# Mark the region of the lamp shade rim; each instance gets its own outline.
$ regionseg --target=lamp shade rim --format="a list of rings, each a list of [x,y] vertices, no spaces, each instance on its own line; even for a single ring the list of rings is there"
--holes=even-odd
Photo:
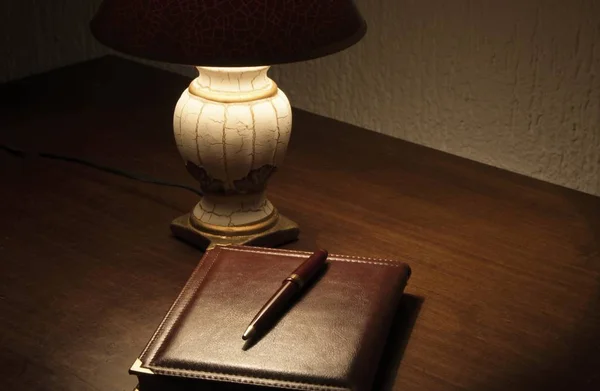
[[[108,47],[124,54],[149,60],[154,61],[176,64],[199,66],[228,67],[250,67],[266,65],[274,65],[290,63],[313,60],[340,52],[358,43],[367,34],[367,25],[366,21],[362,20],[360,26],[355,33],[342,40],[335,42],[324,47],[319,47],[309,51],[290,55],[275,54],[271,55],[257,53],[255,56],[247,55],[238,58],[211,56],[203,56],[200,52],[194,56],[175,56],[156,51],[148,51],[141,47],[137,50],[131,47],[126,47],[117,40],[113,40],[105,39],[98,31],[93,20],[90,24],[90,29],[93,35],[99,42]]]
[[[366,34],[367,24],[352,0],[330,0],[326,2],[310,0],[294,0],[272,3],[270,7],[263,7],[263,0],[223,0],[217,8],[212,0],[177,0],[167,6],[155,7],[156,2],[149,0],[104,0],[90,24],[92,35],[102,44],[119,52],[145,59],[180,64],[223,67],[272,65],[310,60],[339,52],[357,43]],[[252,13],[246,9],[248,4],[253,4]],[[183,14],[180,9],[188,9]]]

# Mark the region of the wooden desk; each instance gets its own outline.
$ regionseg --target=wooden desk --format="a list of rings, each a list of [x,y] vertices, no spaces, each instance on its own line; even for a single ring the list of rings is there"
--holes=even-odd
[[[296,109],[292,141],[285,165],[270,183],[270,199],[287,216],[301,224],[301,240],[286,247],[311,250],[318,244],[332,252],[402,259],[412,264],[413,272],[400,318],[392,332],[392,344],[398,343],[400,354],[387,352],[377,388],[403,390],[600,390],[600,199],[391,138]],[[126,374],[202,254],[170,236],[169,222],[195,205],[196,197],[188,191],[140,183],[69,163],[32,157],[25,160],[0,151],[0,390],[132,390],[136,380]],[[172,107],[188,82],[186,78],[110,56],[1,87],[0,141],[25,148],[78,156],[97,162],[194,186],[175,148],[171,129]]]

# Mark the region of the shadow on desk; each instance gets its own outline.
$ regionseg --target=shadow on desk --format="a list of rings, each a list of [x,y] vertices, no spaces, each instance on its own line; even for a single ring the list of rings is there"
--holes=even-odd
[[[385,391],[392,390],[396,379],[396,375],[400,366],[404,352],[409,340],[412,330],[424,301],[423,297],[408,294],[404,294],[401,301],[397,312],[392,323],[387,343],[381,358],[380,366],[376,375],[372,390]]]
[[[521,363],[508,363],[504,366],[499,367],[497,372],[487,381],[467,388],[471,391],[512,390],[579,391],[595,391],[600,390],[600,330],[597,326],[600,322],[600,290],[587,306],[585,313],[580,318],[586,321],[577,322],[572,329],[561,333],[556,340],[544,348],[544,354],[536,353],[531,354],[535,358],[525,365]]]

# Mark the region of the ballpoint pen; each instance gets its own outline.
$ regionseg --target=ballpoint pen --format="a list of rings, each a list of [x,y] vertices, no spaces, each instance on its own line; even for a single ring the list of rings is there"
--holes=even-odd
[[[317,250],[305,261],[292,272],[283,282],[281,286],[270,298],[252,320],[242,336],[242,340],[250,340],[266,330],[289,305],[291,301],[306,285],[317,273],[324,265],[328,255],[327,250]]]

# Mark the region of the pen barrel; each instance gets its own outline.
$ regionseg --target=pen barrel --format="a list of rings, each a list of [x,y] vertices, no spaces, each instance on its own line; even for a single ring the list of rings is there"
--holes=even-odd
[[[305,261],[289,276],[283,281],[282,285],[268,301],[263,306],[253,319],[241,338],[245,340],[252,338],[257,334],[261,334],[265,332],[276,323],[277,319],[290,307],[291,302],[299,291],[301,291],[305,284],[311,280],[319,270],[323,267],[328,255],[327,251],[323,250],[317,250]]]
[[[299,266],[295,269],[291,276],[285,280],[293,281],[299,284],[301,287],[309,281],[321,268],[324,264],[327,258],[328,254],[327,250],[317,250],[304,262]]]
[[[266,331],[270,327],[277,321],[282,313],[289,308],[289,304],[300,290],[300,287],[291,281],[284,281],[281,287],[265,304],[252,321],[250,325],[257,329],[257,331],[262,332]]]

